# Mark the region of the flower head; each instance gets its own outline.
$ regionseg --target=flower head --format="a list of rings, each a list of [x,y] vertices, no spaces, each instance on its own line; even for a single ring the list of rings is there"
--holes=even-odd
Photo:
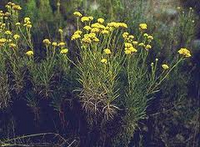
[[[165,70],[169,69],[169,66],[166,64],[162,64],[162,68]]]
[[[141,23],[140,25],[139,23],[139,28],[142,30],[146,30],[147,28],[147,24],[145,23]]]
[[[111,50],[107,48],[105,50],[104,48],[104,53],[108,55],[109,54],[111,54]]]
[[[29,52],[28,50],[25,54],[28,56],[33,56],[34,54],[34,53],[31,49]]]
[[[18,46],[14,43],[10,43],[9,46],[9,47],[14,49],[15,48]]]
[[[88,31],[92,28],[89,26],[84,26],[83,30],[84,29]]]
[[[57,31],[61,34],[64,32],[62,31],[64,30],[60,29]]]
[[[6,33],[4,34],[8,35],[12,35],[12,32],[8,30],[4,32]]]
[[[146,45],[145,48],[147,50],[151,49],[153,47],[150,45]]]
[[[66,47],[64,50],[63,48],[60,52],[60,54],[67,54],[68,53],[68,49]]]
[[[51,43],[49,39],[44,39],[43,42],[45,45],[50,45]]]
[[[65,42],[61,42],[59,43],[58,44],[59,47],[64,47],[65,46]]]
[[[104,19],[102,18],[100,18],[96,21],[102,24],[103,22],[104,24]]]
[[[149,35],[147,38],[150,40],[153,40],[154,39],[153,36]]]
[[[82,14],[79,12],[77,11],[73,13],[76,17],[82,17]]]
[[[16,40],[17,40],[21,37],[17,34],[16,34],[12,37]]]
[[[185,57],[191,57],[191,55],[190,51],[186,48],[181,48],[178,52],[179,54],[184,56]]]
[[[86,22],[90,21],[90,18],[85,16],[84,15],[81,19],[81,22]]]
[[[125,48],[125,51],[124,51],[126,55],[127,55],[131,54],[131,50]]]
[[[101,63],[105,63],[106,64],[107,63],[107,59],[103,58],[102,60],[101,58]]]
[[[52,42],[52,46],[54,46],[54,47],[58,45],[58,43],[56,42]]]

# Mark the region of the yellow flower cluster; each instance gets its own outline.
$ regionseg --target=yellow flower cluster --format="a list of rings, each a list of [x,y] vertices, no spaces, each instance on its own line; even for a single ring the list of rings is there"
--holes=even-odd
[[[162,68],[165,70],[169,69],[169,66],[166,64],[162,64]]]
[[[107,64],[105,63],[107,63],[107,59],[103,58],[102,60],[101,58],[101,63]]]
[[[20,39],[20,35],[16,34],[12,37],[16,40]]]
[[[68,49],[66,48],[65,48],[61,50],[60,53],[61,54],[67,54],[68,53]]]
[[[44,38],[43,43],[48,46],[48,45],[52,44],[51,43],[49,39],[45,39]]]
[[[107,24],[108,27],[119,28],[128,28],[128,27],[126,23],[118,22],[112,22]]]
[[[108,55],[111,54],[111,50],[107,48],[105,50],[104,48],[104,53]]]
[[[85,34],[82,40],[82,43],[87,44],[91,44],[93,42],[98,43],[100,40],[97,38],[95,33],[88,33],[90,34]]]
[[[31,49],[29,52],[28,50],[25,54],[28,56],[33,56],[34,54],[34,53]]]
[[[81,22],[88,22],[93,20],[93,17],[91,16],[84,16],[82,17],[81,18]]]
[[[9,47],[14,49],[18,46],[14,43],[11,43],[10,42]]]
[[[97,22],[102,24],[103,22],[104,24],[104,19],[102,18],[98,18]]]
[[[76,17],[82,17],[82,14],[79,12],[77,11],[73,13]]]
[[[143,36],[150,40],[150,41],[154,39],[153,36],[150,35],[146,33],[144,33]]]
[[[145,49],[148,50],[152,48],[152,46],[148,44],[148,45],[145,46]]]
[[[78,30],[75,32],[74,33],[71,38],[71,40],[75,40],[81,38],[82,31]]]
[[[32,28],[32,25],[29,17],[25,17],[24,20],[24,25],[22,25],[28,28]]]
[[[8,30],[6,32],[5,30],[5,35],[12,35],[12,32]]]
[[[88,31],[92,29],[91,28],[90,26],[84,26],[83,30],[84,29]]]
[[[129,35],[129,33],[128,32],[124,32],[122,35],[125,41],[130,42],[130,43],[134,42],[134,46],[136,42],[133,40],[135,37],[134,35]]]
[[[11,2],[8,2],[6,6],[4,6],[8,9],[12,9],[16,11],[18,11],[22,9],[21,6]]]
[[[140,25],[139,23],[139,28],[142,30],[147,30],[147,24],[145,23],[141,23]]]
[[[4,45],[5,44],[7,40],[4,38],[0,38],[0,47]]]
[[[137,51],[137,49],[133,47],[133,44],[131,43],[125,43],[125,52],[124,50],[125,54],[127,54],[136,53]]]
[[[179,54],[184,56],[185,57],[191,57],[191,55],[190,51],[186,48],[181,48],[178,52]]]
[[[52,42],[52,46],[54,47],[58,46],[58,43],[56,42]]]

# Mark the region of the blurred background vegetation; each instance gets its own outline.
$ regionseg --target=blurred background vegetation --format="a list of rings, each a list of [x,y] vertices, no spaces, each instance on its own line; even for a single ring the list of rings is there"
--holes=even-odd
[[[56,40],[55,30],[62,28],[64,31],[65,39],[68,43],[69,47],[73,49],[74,45],[69,42],[71,36],[75,29],[75,19],[72,12],[78,10],[84,14],[91,15],[97,18],[102,17],[109,21],[116,20],[125,22],[130,26],[130,30],[133,34],[137,34],[137,27],[139,23],[146,22],[150,28],[150,32],[155,38],[153,44],[155,55],[158,54],[159,62],[166,61],[166,57],[172,57],[176,53],[178,48],[185,46],[191,49],[193,57],[176,70],[171,75],[161,88],[161,90],[150,103],[147,111],[148,115],[148,119],[140,122],[139,130],[136,132],[129,145],[130,146],[165,147],[198,147],[200,144],[199,124],[200,118],[199,119],[200,79],[200,29],[200,25],[199,21],[200,13],[200,0],[163,0],[158,1],[150,0],[64,0],[12,0],[22,6],[21,18],[29,16],[33,23],[32,36],[34,43],[34,47],[40,55],[42,47],[42,40],[45,38],[51,38]],[[47,106],[46,112],[40,112],[44,119],[40,120],[36,125],[25,125],[25,122],[37,123],[31,120],[35,117],[26,113],[27,119],[18,114],[18,118],[14,117],[12,109],[7,109],[3,112],[0,111],[0,126],[0,138],[7,137],[9,138],[26,133],[30,134],[36,132],[41,129],[45,131],[54,131],[54,122],[58,117],[52,118],[52,122],[49,127],[45,127],[45,114],[50,110],[49,106]],[[81,110],[74,108],[78,103],[70,99],[71,103],[67,103],[66,108],[66,117],[69,125],[64,128],[57,128],[58,133],[64,134],[64,136],[71,138],[77,138],[80,142],[80,146],[89,143],[83,140],[88,139],[92,145],[90,138],[92,133],[85,129],[80,130],[76,129],[78,123],[72,124],[76,119],[80,122],[84,122],[77,113]],[[0,8],[4,10],[4,6],[8,1],[6,0],[0,0]],[[16,107],[27,105],[25,103],[19,104],[16,102]],[[30,126],[35,126],[35,128],[28,128]],[[29,109],[30,105],[24,108]],[[22,109],[19,113],[24,113]],[[98,145],[93,142],[93,146]],[[124,146],[119,144],[114,146]],[[53,110],[49,111],[54,114]],[[170,61],[172,58],[168,58]],[[45,99],[43,103],[47,101]]]

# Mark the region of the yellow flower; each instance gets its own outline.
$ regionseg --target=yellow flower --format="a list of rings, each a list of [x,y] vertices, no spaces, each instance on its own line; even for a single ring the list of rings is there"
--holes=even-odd
[[[30,28],[32,28],[32,26],[33,25],[29,24],[25,27]]]
[[[100,40],[96,37],[92,40],[95,42],[99,42]]]
[[[93,33],[98,33],[100,30],[97,28],[92,28],[91,31]]]
[[[88,44],[92,43],[92,40],[88,37],[84,37],[82,40],[83,43],[87,43]]]
[[[25,54],[28,56],[33,56],[34,54],[34,53],[31,49],[29,52],[28,50]]]
[[[106,64],[107,63],[107,59],[103,58],[102,60],[101,58],[101,63],[105,63]]]
[[[25,17],[24,19],[24,23],[30,23],[30,18],[29,17]]]
[[[133,43],[132,41],[133,45],[137,45],[138,43],[138,41],[133,41]]]
[[[93,28],[104,29],[107,28],[103,25],[99,23],[95,23],[90,26]]]
[[[9,46],[11,48],[16,48],[18,46],[16,44],[12,43],[10,43]]]
[[[21,10],[22,9],[20,5],[15,5],[11,8],[13,8],[13,10]]]
[[[65,42],[61,42],[57,45],[60,47],[64,47],[65,46]]]
[[[61,34],[64,32],[62,31],[64,30],[60,29],[57,31]]]
[[[74,32],[74,34],[78,34],[81,35],[82,33],[82,31],[78,30]]]
[[[126,39],[128,37],[129,33],[128,32],[124,32],[122,35],[124,39],[125,38]]]
[[[68,53],[68,49],[66,47],[64,50],[63,48],[60,52],[60,54],[67,54]]]
[[[87,38],[87,36],[92,39],[96,38],[96,34],[94,33],[88,33],[90,34],[85,34],[84,37],[86,36]]]
[[[86,22],[90,21],[89,17],[84,16],[81,18],[81,22]]]
[[[135,38],[134,37],[133,35],[129,35],[128,38],[129,41],[131,41]]]
[[[125,47],[128,48],[132,47],[132,44],[130,43],[125,43]]]
[[[119,28],[120,26],[120,24],[116,22],[112,22],[107,24],[109,26],[107,27]]]
[[[131,47],[127,50],[129,50],[133,53],[136,53],[137,51],[138,50],[133,47]]]
[[[129,55],[127,54],[131,54],[131,51],[129,49],[125,49],[124,53],[125,51],[125,54]]]
[[[78,34],[74,34],[71,38],[71,40],[75,40],[80,38],[82,37]]]
[[[186,48],[181,48],[178,52],[179,54],[184,56],[185,57],[191,57],[191,55],[190,51]]]
[[[104,53],[108,55],[109,54],[111,54],[111,50],[107,48],[105,50],[104,48]]]
[[[93,19],[93,18],[94,17],[90,16],[88,17],[91,22]]]
[[[139,28],[142,30],[146,30],[147,28],[147,24],[145,23],[141,23],[140,25],[139,23]]]
[[[100,18],[96,21],[102,24],[103,22],[104,24],[104,19],[102,18]]]
[[[147,50],[152,48],[152,46],[150,45],[146,45],[145,49],[147,49]]]
[[[2,44],[6,43],[7,40],[4,38],[0,38],[0,45],[2,42]]]
[[[8,35],[12,35],[12,32],[8,30],[4,32],[6,33],[4,34]]]
[[[45,45],[50,45],[51,43],[49,39],[44,39],[43,42]]]
[[[82,14],[79,12],[77,11],[73,13],[76,17],[82,17]]]
[[[72,35],[71,40],[75,40],[81,38],[81,35],[79,35],[83,32],[81,31],[77,31]]]
[[[7,39],[6,42],[10,43],[11,41],[12,43],[12,39]]]
[[[17,40],[21,37],[17,34],[16,34],[12,37],[16,40]]]
[[[19,26],[22,24],[19,22],[18,22],[14,25]]]
[[[104,34],[109,34],[109,31],[107,30],[102,30],[101,33]]]
[[[165,70],[169,69],[169,66],[166,64],[162,64],[162,68]]]
[[[126,23],[118,23],[119,27],[125,28],[129,28],[128,27]]]
[[[154,39],[153,36],[149,35],[148,38],[149,40],[153,40]]]
[[[139,43],[138,46],[140,46],[144,47],[146,45],[143,43]]]
[[[52,42],[52,46],[54,46],[54,47],[58,45],[57,42]]]
[[[148,37],[148,34],[146,33],[145,32],[143,36],[145,37]]]
[[[84,29],[88,31],[92,28],[89,26],[84,26],[83,30]]]

